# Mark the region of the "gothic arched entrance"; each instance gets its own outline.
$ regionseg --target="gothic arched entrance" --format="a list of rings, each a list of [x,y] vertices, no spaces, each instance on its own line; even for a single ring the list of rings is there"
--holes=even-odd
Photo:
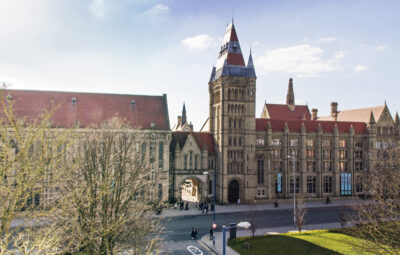
[[[239,184],[237,180],[233,180],[229,183],[228,188],[228,202],[231,203],[236,203],[238,201],[239,197]]]

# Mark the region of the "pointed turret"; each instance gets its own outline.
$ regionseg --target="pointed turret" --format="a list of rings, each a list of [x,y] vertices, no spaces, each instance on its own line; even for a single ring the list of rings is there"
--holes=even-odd
[[[212,82],[215,78],[216,71],[216,67],[214,66],[213,65],[212,72],[210,77],[210,81],[208,82]]]
[[[218,58],[216,66],[216,72],[212,80],[217,79],[222,76],[247,76],[247,70],[240,46],[235,27],[232,21],[227,27]]]
[[[375,124],[376,123],[374,115],[372,111],[370,113],[370,117],[368,123],[371,124]]]
[[[248,58],[247,69],[247,77],[256,77],[255,69],[254,66],[252,57],[252,53],[250,49],[249,60]]]
[[[286,103],[288,107],[292,110],[294,110],[295,106],[295,100],[293,86],[293,79],[291,78],[290,77],[288,87],[287,98]]]
[[[182,112],[182,116],[181,125],[184,125],[186,123],[187,119],[186,112],[185,104],[184,102]]]
[[[400,119],[397,111],[396,113],[394,122],[397,126],[398,125],[400,124]]]

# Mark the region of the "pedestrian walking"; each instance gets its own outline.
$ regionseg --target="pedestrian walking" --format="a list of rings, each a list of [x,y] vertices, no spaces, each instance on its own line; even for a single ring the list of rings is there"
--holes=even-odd
[[[197,235],[198,233],[196,227],[194,230],[194,239],[197,240]]]
[[[274,203],[274,207],[277,208],[279,207],[279,204],[278,200],[275,200]]]
[[[240,198],[239,197],[237,203],[239,206],[240,202]]]
[[[213,240],[213,235],[214,231],[212,227],[210,230],[210,240]]]
[[[175,201],[174,208],[175,209],[177,209],[177,203]]]
[[[208,214],[209,205],[207,203],[206,206],[206,214]]]
[[[330,203],[330,199],[328,195],[326,198],[326,204],[329,204]]]
[[[189,210],[188,203],[187,201],[186,205],[185,210]]]
[[[196,200],[195,204],[195,208],[199,207],[198,206],[198,202]]]
[[[214,205],[215,204],[211,204],[211,211],[214,211],[215,210]]]
[[[196,238],[195,237],[195,231],[194,227],[192,227],[191,238],[192,239]]]
[[[182,200],[180,203],[180,210],[183,210],[184,206],[184,202]]]

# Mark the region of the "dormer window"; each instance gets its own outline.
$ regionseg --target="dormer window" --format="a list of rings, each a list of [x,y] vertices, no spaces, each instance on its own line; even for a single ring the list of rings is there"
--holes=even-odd
[[[77,100],[74,96],[71,100],[72,102],[72,104],[76,104]]]
[[[136,103],[135,100],[132,99],[130,102],[131,106],[134,107]]]

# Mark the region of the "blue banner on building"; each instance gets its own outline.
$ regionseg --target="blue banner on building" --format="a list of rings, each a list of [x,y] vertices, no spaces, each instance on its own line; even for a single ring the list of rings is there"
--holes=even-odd
[[[344,196],[353,194],[352,193],[352,188],[351,173],[341,173],[340,178],[340,194]]]
[[[277,176],[277,192],[280,193],[282,192],[282,177],[281,173],[278,173]]]

